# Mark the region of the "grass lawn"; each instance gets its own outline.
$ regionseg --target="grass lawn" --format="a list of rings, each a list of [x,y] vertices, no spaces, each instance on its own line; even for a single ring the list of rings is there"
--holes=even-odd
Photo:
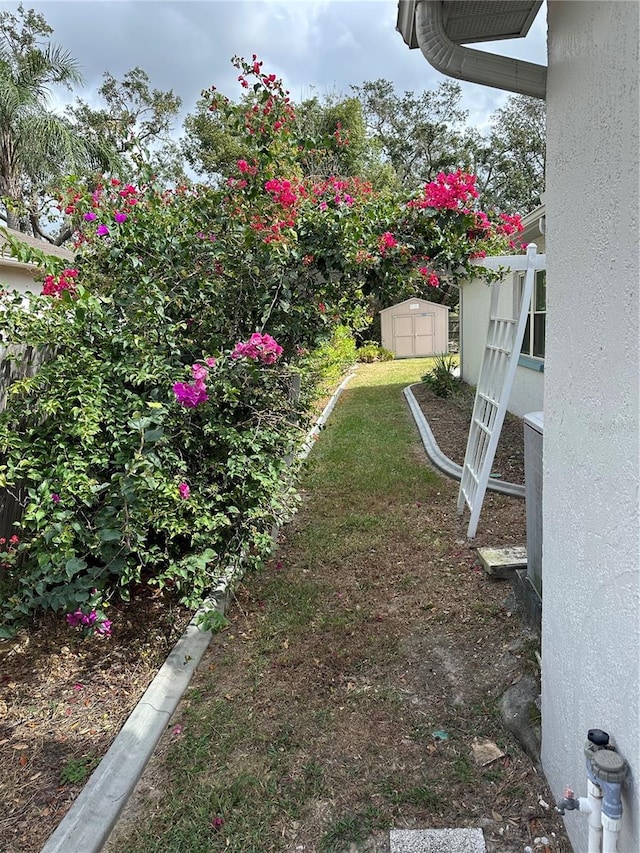
[[[457,485],[430,470],[401,390],[425,374],[428,360],[404,360],[360,366],[312,451],[302,484],[302,505],[296,518],[282,531],[277,552],[262,572],[248,577],[230,611],[231,626],[216,636],[107,848],[112,853],[176,852],[209,853],[334,852],[360,849],[385,851],[389,827],[481,826],[499,843],[529,843],[532,831],[561,832],[557,816],[540,816],[539,797],[551,797],[529,760],[502,727],[497,710],[498,696],[512,681],[535,667],[534,643],[504,602],[508,589],[478,573],[455,512]],[[483,768],[472,759],[472,746],[476,738],[492,739],[503,751],[503,759]]]

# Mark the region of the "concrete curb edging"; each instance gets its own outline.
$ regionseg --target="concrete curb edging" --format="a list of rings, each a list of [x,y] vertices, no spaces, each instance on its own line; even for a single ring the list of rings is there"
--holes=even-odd
[[[404,388],[404,394],[419,431],[427,455],[434,466],[451,478],[460,481],[462,476],[462,467],[445,456],[440,449],[425,417],[420,408],[412,391],[413,385]],[[506,482],[499,482],[490,480],[487,487],[488,489],[514,497],[525,498],[525,486]]]
[[[200,629],[198,622],[203,613],[215,610],[223,616],[228,606],[231,588],[242,575],[242,564],[234,564],[198,610],[112,743],[109,749],[73,804],[46,842],[40,853],[100,853],[164,732],[213,636],[211,631]],[[337,388],[311,430],[298,454],[298,458],[306,459],[315,443],[315,439],[326,422],[347,384],[355,374],[351,372]]]
[[[301,449],[297,455],[300,460],[306,459],[314,445],[316,439],[334,408],[339,398],[350,380],[355,376],[355,372],[350,372],[344,379],[338,387],[323,410],[312,429],[310,431]]]

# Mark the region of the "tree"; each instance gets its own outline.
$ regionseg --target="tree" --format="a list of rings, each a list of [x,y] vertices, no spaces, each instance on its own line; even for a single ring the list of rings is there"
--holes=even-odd
[[[0,214],[9,227],[26,230],[29,223],[35,234],[40,234],[38,198],[42,187],[77,164],[87,160],[87,151],[65,119],[49,110],[50,87],[56,85],[70,86],[82,82],[77,62],[68,52],[48,40],[52,31],[43,16],[20,5],[16,14],[5,12],[0,13],[0,194],[4,207]]]
[[[491,170],[484,195],[500,210],[527,212],[541,204],[541,194],[544,190],[546,144],[546,104],[542,100],[522,95],[514,95],[509,98],[505,107],[497,110],[493,115],[486,166]]]
[[[182,177],[182,167],[177,165],[178,146],[171,136],[174,123],[181,106],[181,99],[172,90],[166,91],[151,88],[149,75],[138,66],[126,72],[121,82],[108,72],[103,73],[104,80],[98,92],[105,104],[103,108],[93,109],[83,99],[77,98],[75,104],[66,108],[67,116],[89,148],[100,158],[102,170],[107,170],[127,168],[131,170],[135,160],[144,152],[149,152],[158,171],[172,177]]]
[[[441,172],[448,172],[467,165],[468,153],[465,149],[463,134],[467,113],[460,108],[461,89],[459,84],[445,81],[435,90],[416,94],[408,91],[399,96],[390,80],[380,79],[351,87],[361,103],[370,140],[379,147],[384,159],[393,166],[400,187],[412,190],[432,180]]]
[[[298,137],[300,148],[300,163],[304,175],[325,178],[333,176],[347,177],[364,174],[367,147],[366,128],[360,102],[355,98],[340,99],[334,96],[327,96],[324,100],[314,97],[306,100],[296,106],[295,131]]]

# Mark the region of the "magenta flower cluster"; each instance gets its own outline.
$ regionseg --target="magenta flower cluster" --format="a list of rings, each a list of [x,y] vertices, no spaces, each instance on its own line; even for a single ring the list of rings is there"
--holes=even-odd
[[[466,206],[479,195],[476,186],[476,176],[465,173],[460,168],[456,172],[446,174],[442,172],[438,174],[435,180],[425,185],[422,198],[408,202],[409,207],[423,208],[431,207],[443,210],[462,210],[466,212]]]
[[[66,620],[69,625],[74,628],[80,627],[86,629],[92,629],[95,634],[103,636],[110,636],[112,623],[110,620],[98,620],[98,615],[94,609],[89,614],[85,614],[82,610],[78,609],[73,613],[66,614]]]
[[[238,342],[231,354],[232,358],[237,359],[243,357],[250,358],[254,360],[258,360],[264,364],[273,364],[276,360],[283,352],[283,348],[276,342],[274,338],[267,334],[254,333],[247,342]]]
[[[204,361],[207,366],[200,364],[192,364],[192,382],[176,382],[173,386],[173,392],[179,404],[186,408],[194,408],[208,400],[208,396],[206,388],[206,380],[208,376],[208,368],[215,366],[215,359],[208,358]]]

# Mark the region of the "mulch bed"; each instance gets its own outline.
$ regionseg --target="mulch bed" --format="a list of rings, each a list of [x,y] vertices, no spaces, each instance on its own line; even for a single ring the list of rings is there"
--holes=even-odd
[[[130,604],[115,605],[108,609],[114,636],[83,638],[60,618],[49,615],[30,631],[22,631],[13,640],[0,640],[0,852],[5,853],[29,853],[39,851],[82,788],[83,782],[102,757],[188,623],[191,613],[162,596],[141,588]]]

